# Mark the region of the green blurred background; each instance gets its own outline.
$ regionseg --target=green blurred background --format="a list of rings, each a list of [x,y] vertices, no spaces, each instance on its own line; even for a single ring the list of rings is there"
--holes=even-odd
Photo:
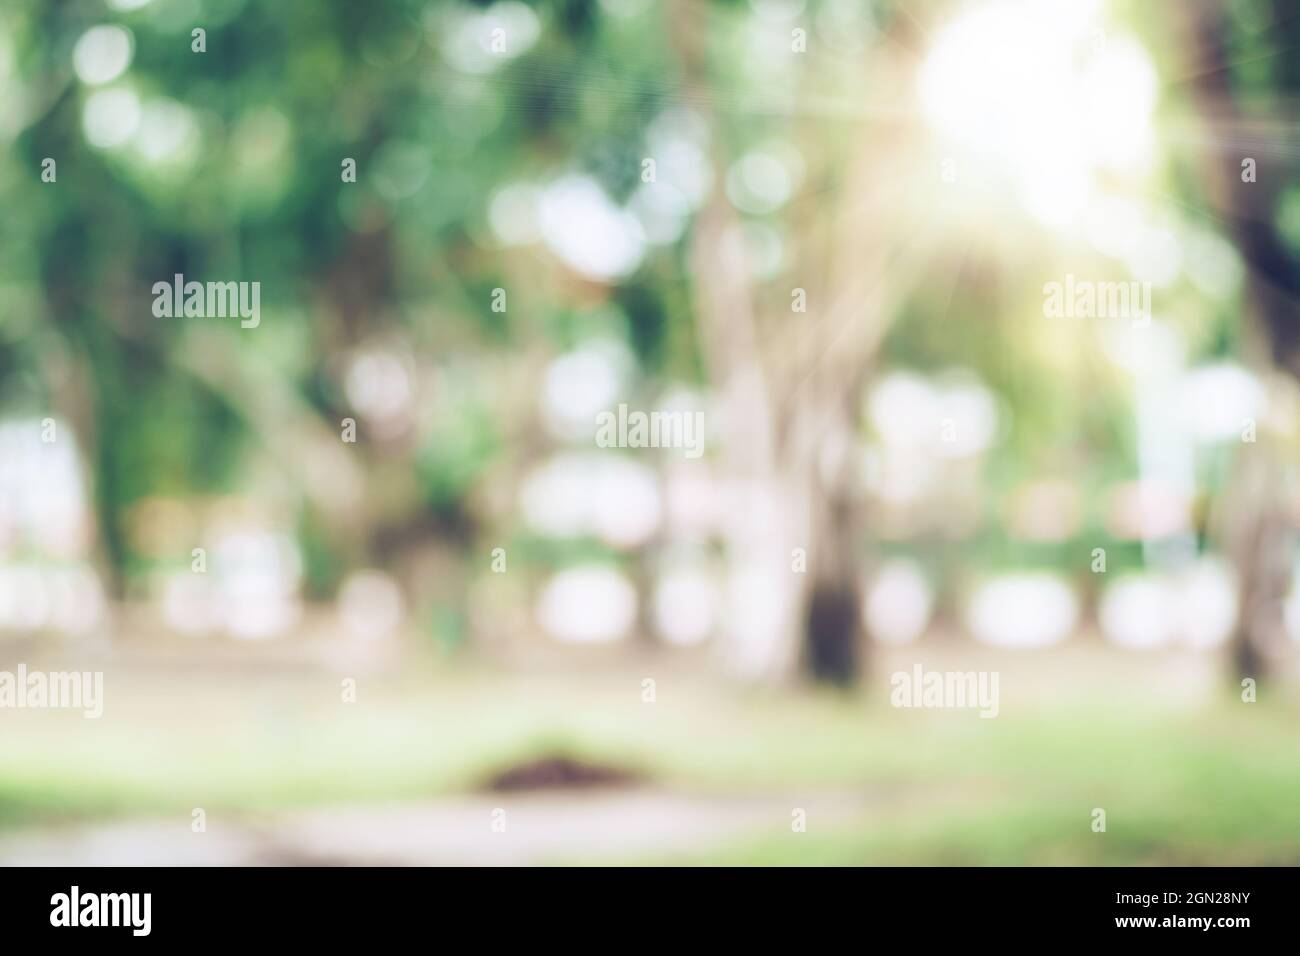
[[[804,0],[349,3],[344,0],[10,0],[0,18],[0,666],[103,671],[106,715],[0,709],[0,862],[179,862],[1300,863],[1300,547],[1300,330],[1299,11],[1292,2],[891,2]],[[891,707],[891,675],[916,666],[1000,675],[999,715]],[[704,417],[703,451],[600,447],[597,417],[618,408]],[[155,315],[153,284],[189,280],[259,283],[260,319]],[[1149,289],[1151,318],[1049,316],[1048,287],[1068,279]]]

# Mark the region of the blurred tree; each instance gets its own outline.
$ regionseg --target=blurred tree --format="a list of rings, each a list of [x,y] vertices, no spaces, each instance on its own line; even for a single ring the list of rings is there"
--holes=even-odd
[[[1246,264],[1250,312],[1243,324],[1244,354],[1265,383],[1275,367],[1300,377],[1300,251],[1279,229],[1285,199],[1300,195],[1294,180],[1294,135],[1288,127],[1262,118],[1276,114],[1278,104],[1300,93],[1300,62],[1288,52],[1300,44],[1300,10],[1287,0],[1253,6],[1202,3],[1187,9],[1193,69],[1185,79],[1195,90],[1212,139],[1202,160],[1206,197]],[[1244,677],[1262,679],[1270,669],[1270,658],[1285,641],[1284,604],[1291,586],[1296,540],[1285,489],[1295,477],[1290,452],[1266,427],[1237,456],[1234,479],[1221,498],[1218,532],[1241,581],[1239,619],[1230,648],[1234,681]],[[1273,381],[1274,399],[1280,386]]]

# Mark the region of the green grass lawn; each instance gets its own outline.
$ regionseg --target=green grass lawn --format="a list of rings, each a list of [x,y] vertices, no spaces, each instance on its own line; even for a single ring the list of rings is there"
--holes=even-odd
[[[972,712],[893,710],[882,693],[870,697],[742,690],[684,674],[659,676],[656,703],[640,702],[640,671],[504,676],[469,671],[397,680],[361,679],[357,703],[340,703],[337,677],[324,672],[270,677],[257,673],[115,673],[108,670],[112,696],[99,722],[62,712],[6,712],[0,719],[0,828],[121,815],[187,814],[192,807],[237,813],[337,802],[422,800],[476,787],[493,771],[538,754],[562,752],[643,772],[656,786],[727,794],[780,793],[794,806],[828,792],[861,794],[862,812],[829,824],[812,813],[804,834],[784,826],[684,858],[628,861],[835,864],[1300,863],[1300,709],[1283,702],[1244,704],[1231,697],[1155,698],[1131,683],[1102,690],[1094,682],[1020,701],[1005,692],[1000,717],[985,721]],[[1106,810],[1106,833],[1092,832],[1092,810]]]

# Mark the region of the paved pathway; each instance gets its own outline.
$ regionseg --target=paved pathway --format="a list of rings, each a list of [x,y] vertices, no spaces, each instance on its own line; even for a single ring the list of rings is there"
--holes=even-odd
[[[739,838],[791,831],[792,810],[805,809],[809,828],[864,815],[869,803],[862,794],[832,793],[735,797],[679,793],[647,788],[617,789],[456,796],[420,804],[324,808],[229,820],[209,812],[206,833],[191,833],[190,819],[131,821],[25,831],[0,837],[0,865],[349,865],[518,865],[570,861],[610,861],[702,852]],[[494,832],[492,824],[496,808],[504,809],[505,832]]]

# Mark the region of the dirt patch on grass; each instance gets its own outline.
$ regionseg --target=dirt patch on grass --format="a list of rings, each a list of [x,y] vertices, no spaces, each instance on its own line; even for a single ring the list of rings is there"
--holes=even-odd
[[[484,789],[491,792],[517,792],[543,790],[564,790],[629,786],[646,783],[644,775],[628,769],[585,761],[566,755],[553,754],[527,761],[497,772],[485,782]]]

